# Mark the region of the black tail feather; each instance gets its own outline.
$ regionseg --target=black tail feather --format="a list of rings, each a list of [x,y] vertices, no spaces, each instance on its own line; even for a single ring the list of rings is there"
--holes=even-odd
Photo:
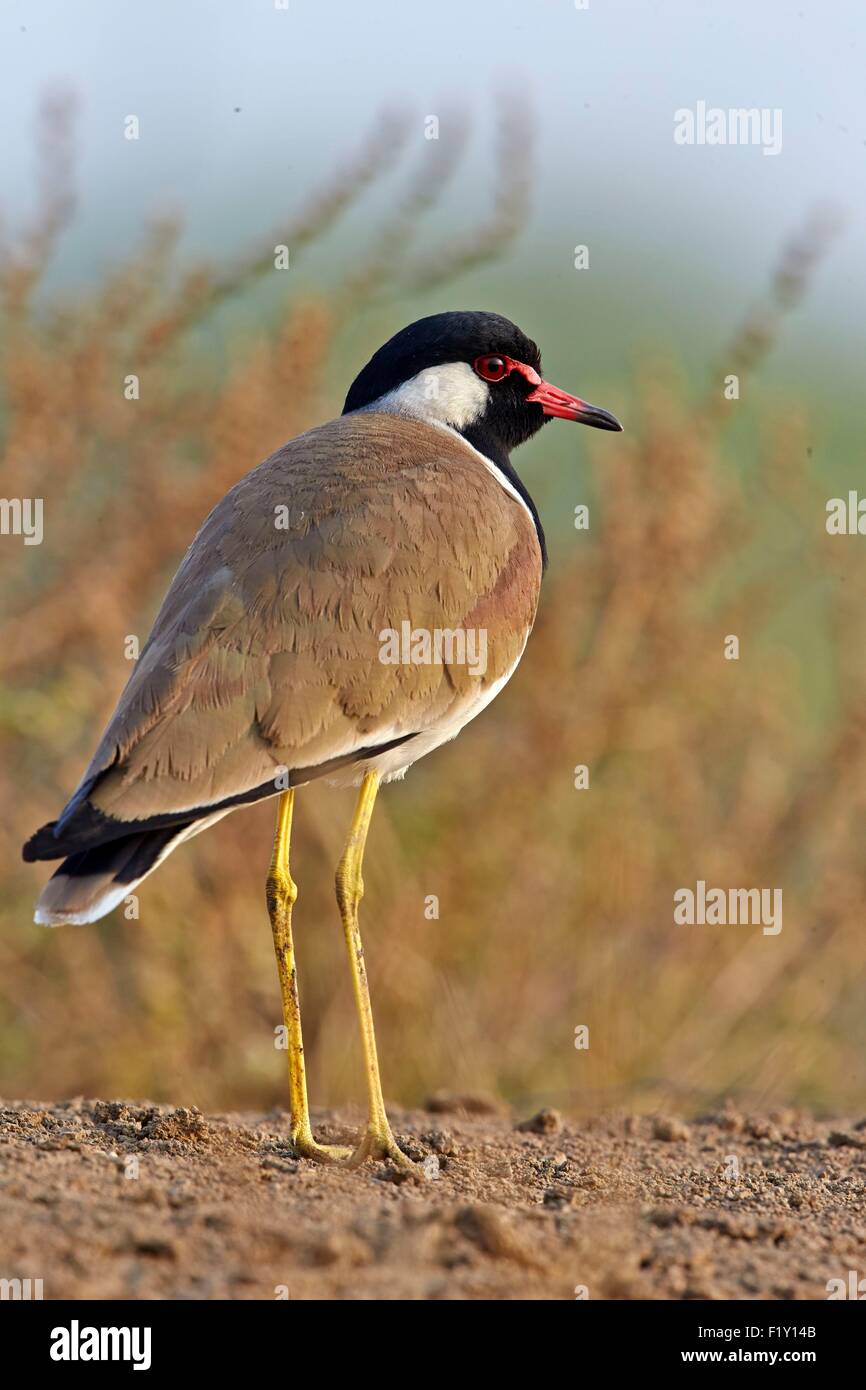
[[[191,822],[184,825],[133,834],[67,857],[45,886],[37,904],[36,921],[54,926],[64,922],[91,922],[111,911],[162,859],[175,842],[185,837]]]

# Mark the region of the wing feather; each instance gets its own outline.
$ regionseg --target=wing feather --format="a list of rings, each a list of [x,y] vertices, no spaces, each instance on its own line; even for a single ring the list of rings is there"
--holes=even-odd
[[[129,822],[220,802],[263,784],[281,766],[309,768],[398,735],[428,731],[514,667],[534,618],[541,573],[540,551],[531,519],[473,451],[440,430],[390,416],[363,414],[341,418],[292,441],[240,481],[214,508],[183,560],[154,624],[154,628],[83,779],[93,807]],[[405,620],[415,628],[485,627],[488,669],[481,678],[458,666],[384,664],[379,660],[382,629],[400,629]]]

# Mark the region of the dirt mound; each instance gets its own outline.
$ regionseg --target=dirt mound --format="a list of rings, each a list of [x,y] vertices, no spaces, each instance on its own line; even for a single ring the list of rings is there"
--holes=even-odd
[[[401,1180],[383,1163],[352,1171],[325,1169],[292,1156],[285,1114],[202,1116],[198,1111],[126,1101],[78,1100],[47,1106],[16,1101],[0,1111],[0,1278],[42,1279],[44,1298],[341,1299],[826,1298],[828,1281],[866,1273],[866,1120],[822,1122],[794,1112],[747,1118],[728,1110],[687,1124],[674,1117],[615,1116],[565,1125],[550,1110],[517,1125],[505,1114],[478,1101],[439,1096],[423,1112],[393,1112],[395,1133],[432,1176],[422,1183]],[[348,1114],[315,1116],[318,1135],[332,1142],[352,1138]]]

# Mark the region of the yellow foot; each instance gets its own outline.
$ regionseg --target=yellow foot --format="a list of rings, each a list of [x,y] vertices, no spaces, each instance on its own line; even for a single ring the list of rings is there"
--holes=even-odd
[[[292,1143],[298,1157],[306,1158],[325,1165],[343,1163],[352,1158],[353,1150],[345,1146],[319,1144],[313,1137],[311,1133],[299,1133],[292,1135]]]
[[[368,1159],[384,1159],[390,1161],[398,1170],[419,1180],[424,1180],[427,1176],[422,1166],[409,1158],[398,1145],[387,1123],[381,1128],[369,1127],[348,1161],[348,1167],[358,1167]]]

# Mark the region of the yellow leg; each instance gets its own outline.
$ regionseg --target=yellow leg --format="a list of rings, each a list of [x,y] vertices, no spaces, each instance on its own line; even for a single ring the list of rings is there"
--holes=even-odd
[[[368,1098],[368,1122],[365,1134],[350,1160],[352,1167],[368,1158],[388,1158],[402,1169],[418,1174],[418,1167],[401,1151],[394,1138],[386,1114],[380,1081],[373,1021],[363,948],[358,923],[358,908],[363,895],[362,864],[365,844],[379,784],[379,773],[368,772],[363,780],[345,849],[336,873],[336,893],[344,930],[361,1033]]]
[[[297,976],[292,935],[292,910],[297,897],[297,888],[289,872],[289,853],[294,797],[294,789],[280,795],[273,853],[266,886],[267,900],[281,989],[284,1022],[287,1031],[292,1143],[299,1155],[321,1162],[335,1162],[350,1156],[351,1149],[320,1145],[313,1138],[309,1114]]]

